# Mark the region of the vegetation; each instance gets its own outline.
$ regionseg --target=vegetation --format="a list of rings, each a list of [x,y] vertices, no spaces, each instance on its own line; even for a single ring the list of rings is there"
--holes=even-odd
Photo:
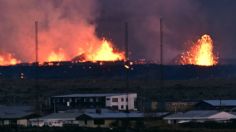
[[[196,127],[192,127],[192,124],[191,127],[193,128],[188,127],[174,126],[166,125],[164,126],[155,127],[147,128],[82,128],[77,126],[63,127],[43,127],[39,128],[33,127],[12,127],[8,126],[0,127],[1,131],[2,132],[44,132],[200,132],[198,131],[205,132],[234,132],[236,131],[235,127],[233,128],[221,127],[220,129],[219,127],[215,128]]]
[[[110,92],[118,92],[127,91],[126,84],[126,80],[112,79],[84,79],[52,80],[37,80],[39,81],[25,79],[19,80],[12,80],[0,79],[0,103],[11,104],[26,104],[33,103],[36,95],[40,95],[43,100],[47,100],[47,98],[53,95],[67,94],[80,93],[87,93]],[[164,99],[169,100],[188,100],[211,99],[235,99],[236,95],[235,96],[236,91],[235,87],[236,83],[235,79],[223,79],[187,80],[172,80],[164,81],[164,87],[160,87],[160,80],[141,79],[139,80],[130,80],[128,90],[132,92],[138,92],[141,96],[146,97],[151,97]]]

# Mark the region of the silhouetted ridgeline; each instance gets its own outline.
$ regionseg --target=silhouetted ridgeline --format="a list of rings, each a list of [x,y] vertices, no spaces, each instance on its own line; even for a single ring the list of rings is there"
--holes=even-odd
[[[118,79],[122,79],[126,77],[126,72],[124,67],[123,62],[114,62],[92,63],[88,62],[84,63],[72,63],[68,62],[58,63],[55,62],[54,64],[45,64],[37,68],[33,65],[22,65],[24,64],[13,66],[4,66],[0,67],[0,77],[5,78],[15,79],[19,78],[32,79],[36,77],[43,79],[70,79],[85,78],[85,79],[89,78],[93,79],[94,78],[102,78],[106,79],[107,78],[111,79],[113,78]],[[165,65],[163,69],[164,75],[164,80],[175,80],[192,79],[196,79],[203,78],[201,79],[210,78],[227,78],[236,77],[236,65],[220,65],[209,67],[198,66],[190,65]],[[156,64],[133,64],[130,70],[129,75],[131,79],[143,79],[141,78],[150,79],[160,79],[160,72],[161,66]]]

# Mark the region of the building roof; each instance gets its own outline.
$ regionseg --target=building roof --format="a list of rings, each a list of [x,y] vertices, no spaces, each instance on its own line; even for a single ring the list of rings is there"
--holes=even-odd
[[[87,113],[83,114],[86,115],[91,118],[94,119],[118,119],[133,118],[142,118],[147,117],[147,115],[144,114],[146,113],[134,112],[127,113],[123,112],[118,112],[114,113]],[[157,113],[152,113],[152,117],[161,117],[167,114],[167,112],[161,112]],[[81,117],[76,118],[78,119]],[[150,115],[148,116],[149,118],[150,116]]]
[[[90,108],[90,110],[78,111],[67,111],[59,113],[53,113],[46,116],[44,116],[40,118],[30,119],[33,120],[59,120],[57,119],[64,120],[74,120],[83,118],[85,116],[89,118],[96,119],[113,119],[130,118],[142,118],[147,116],[143,113],[135,112],[130,112],[128,113],[116,111],[106,110],[104,109],[100,112],[102,113],[96,113],[95,108],[93,112]],[[163,116],[167,114],[167,112],[160,112],[158,113],[152,113],[152,117],[159,117]]]
[[[215,107],[220,106],[235,106],[236,108],[236,100],[203,100],[203,102],[207,103],[213,106],[217,106]]]
[[[83,113],[51,113],[53,114],[49,114],[49,115],[38,118],[36,119],[39,120],[53,120],[56,119],[54,120],[58,119],[71,120],[75,120],[76,118],[77,117],[81,115]]]
[[[98,94],[73,94],[65,95],[51,96],[54,97],[101,97],[116,96],[123,95],[127,95],[127,93],[96,93]],[[128,93],[129,94],[137,94],[135,93]]]
[[[182,112],[178,112],[165,117],[163,118],[168,120],[169,119],[204,119],[208,117],[216,114],[220,112],[216,111],[217,110],[192,110],[194,111]]]
[[[6,106],[0,105],[0,118],[3,119],[10,119],[23,118],[25,117],[33,114],[33,108],[30,106]]]

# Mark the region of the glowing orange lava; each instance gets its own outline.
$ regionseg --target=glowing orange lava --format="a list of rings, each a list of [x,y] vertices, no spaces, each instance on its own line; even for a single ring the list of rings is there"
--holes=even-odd
[[[61,49],[60,48],[57,52],[55,51],[51,52],[47,60],[49,62],[63,61],[67,60],[66,59],[64,51]]]
[[[125,57],[124,52],[119,52],[115,50],[112,46],[112,43],[104,39],[102,40],[100,40],[96,46],[92,47],[89,49],[84,51],[80,49],[78,55],[71,61],[80,62],[85,62],[89,61],[93,62],[100,61],[114,61],[125,60]]]
[[[9,53],[3,53],[1,54],[0,55],[0,64],[1,66],[10,65],[14,65],[20,63],[20,61],[13,57],[13,55]]]
[[[189,64],[195,65],[208,66],[216,65],[218,62],[218,56],[217,58],[215,54],[214,56],[213,47],[213,42],[210,36],[205,34],[199,39],[198,40],[188,51],[181,54],[180,63],[184,65]]]
[[[101,46],[97,49],[96,50],[95,52],[92,52],[86,55],[86,60],[89,61],[109,61],[124,60],[125,58],[124,53],[115,52],[112,46],[108,41],[104,39],[102,42]]]

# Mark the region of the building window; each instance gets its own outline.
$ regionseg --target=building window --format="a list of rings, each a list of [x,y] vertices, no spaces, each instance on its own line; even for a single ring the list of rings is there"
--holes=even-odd
[[[87,125],[87,120],[84,120],[84,124]]]
[[[96,98],[96,102],[99,102],[99,98]]]
[[[125,106],[121,105],[121,109],[124,109],[124,107]]]
[[[118,102],[118,98],[112,98],[112,102]]]
[[[118,106],[117,105],[113,105],[112,108],[112,109],[117,110],[118,110]]]
[[[93,98],[89,98],[91,99],[88,101],[93,102]]]
[[[110,101],[110,98],[106,98],[107,101]]]
[[[121,102],[124,102],[124,98],[121,98]]]
[[[126,102],[128,102],[128,96],[126,99]]]

